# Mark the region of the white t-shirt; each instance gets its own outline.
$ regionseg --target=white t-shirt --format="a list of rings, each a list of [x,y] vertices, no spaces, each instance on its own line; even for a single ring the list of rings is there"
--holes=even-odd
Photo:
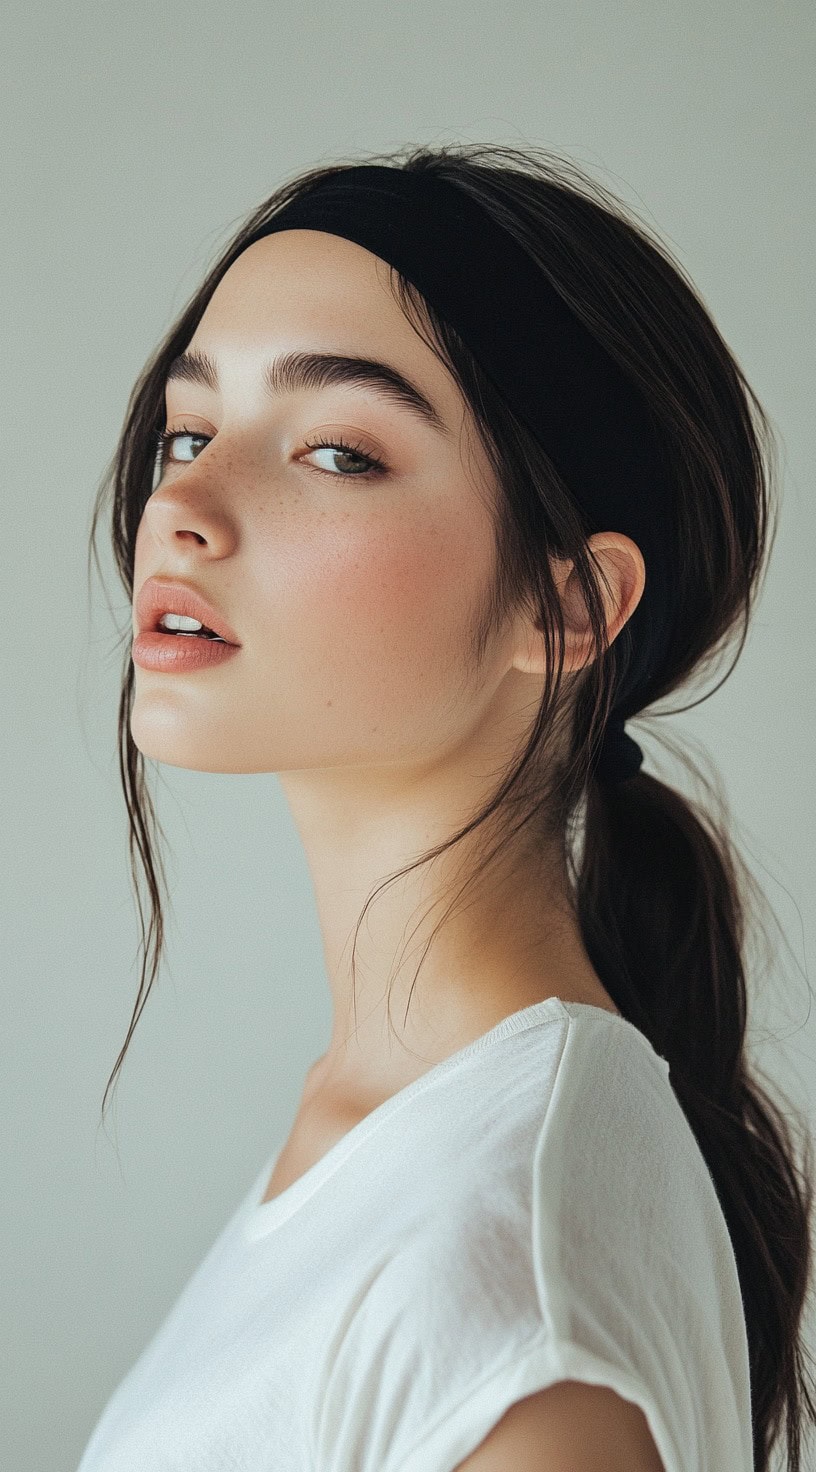
[[[666,1472],[749,1472],[753,1470],[748,1346],[735,1258],[710,1173],[670,1084],[668,1064],[628,1020],[597,1007],[549,998],[516,1012],[374,1109],[278,1197],[260,1202],[281,1145],[264,1163],[247,1194],[108,1403],[84,1452],[77,1472],[451,1472],[478,1445],[514,1402],[561,1379],[607,1385],[643,1409]]]

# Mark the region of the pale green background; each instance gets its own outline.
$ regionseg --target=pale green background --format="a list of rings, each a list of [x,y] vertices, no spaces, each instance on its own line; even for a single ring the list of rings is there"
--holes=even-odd
[[[131,619],[100,533],[116,627],[96,576],[89,609],[84,571],[90,506],[142,363],[241,218],[293,171],[349,154],[427,141],[529,142],[564,150],[648,216],[683,261],[780,430],[784,472],[782,521],[767,586],[741,664],[709,702],[664,724],[701,744],[718,765],[754,866],[778,912],[790,955],[779,941],[754,1017],[763,1063],[814,1120],[816,1035],[807,976],[813,948],[814,519],[814,112],[816,13],[809,1],[710,0],[528,3],[290,4],[17,4],[3,20],[0,68],[2,287],[2,845],[2,1393],[2,1463],[18,1472],[73,1472],[98,1415],[291,1120],[306,1067],[327,1042],[330,1017],[320,941],[306,864],[275,775],[216,776],[163,767],[158,789],[174,894],[168,960],[135,1033],[107,1131],[97,1130],[102,1091],[126,1031],[138,984],[136,922],[115,753],[118,654],[113,635]]]

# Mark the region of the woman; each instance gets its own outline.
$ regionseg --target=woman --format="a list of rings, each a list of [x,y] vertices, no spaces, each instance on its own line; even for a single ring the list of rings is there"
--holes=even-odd
[[[745,957],[737,855],[706,813],[641,767],[643,752],[623,726],[710,662],[754,603],[768,548],[770,430],[760,407],[712,320],[668,253],[599,186],[544,152],[458,146],[309,170],[277,191],[242,226],[147,366],[134,392],[112,476],[114,553],[134,611],[120,714],[123,784],[156,915],[155,977],[163,937],[141,757],[204,771],[279,773],[313,876],[334,1011],[330,1044],[308,1073],[294,1123],[99,1421],[80,1472],[153,1466],[427,1472],[554,1469],[657,1472],[764,1472],[784,1413],[791,1468],[799,1469],[800,1422],[816,1413],[805,1379],[801,1323],[810,1274],[808,1175],[798,1173],[784,1119],[747,1070]]]

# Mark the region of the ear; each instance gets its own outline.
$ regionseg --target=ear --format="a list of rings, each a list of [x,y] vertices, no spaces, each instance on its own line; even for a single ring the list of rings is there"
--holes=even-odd
[[[637,544],[622,533],[606,532],[593,534],[587,543],[598,564],[596,574],[606,620],[608,640],[612,643],[638,605],[645,586],[645,563]],[[594,646],[591,625],[582,591],[571,559],[553,559],[550,563],[563,610],[565,627],[564,672],[579,671],[592,656]],[[546,671],[546,654],[542,630],[537,620],[528,614],[520,617],[513,667],[525,672],[544,675]]]

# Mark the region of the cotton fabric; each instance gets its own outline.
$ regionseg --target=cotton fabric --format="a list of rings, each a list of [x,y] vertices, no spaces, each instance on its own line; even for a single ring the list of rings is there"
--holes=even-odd
[[[748,1344],[735,1259],[712,1179],[672,1088],[668,1064],[628,1020],[594,1006],[550,998],[517,1011],[375,1109],[278,1197],[260,1202],[281,1145],[277,1146],[137,1361],[107,1402],[77,1472],[388,1472],[452,1472],[516,1401],[563,1378],[609,1386],[643,1409],[666,1472],[753,1472]]]

